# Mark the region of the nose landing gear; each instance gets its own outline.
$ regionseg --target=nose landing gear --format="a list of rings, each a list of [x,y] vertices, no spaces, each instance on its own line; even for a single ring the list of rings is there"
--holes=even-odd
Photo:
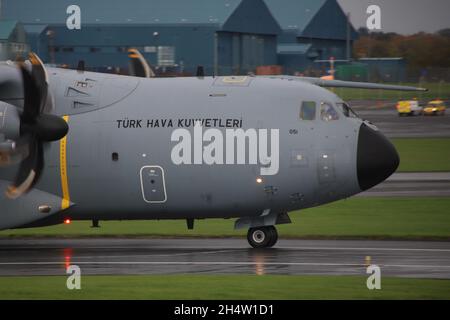
[[[254,248],[269,248],[275,245],[278,239],[278,234],[276,228],[273,226],[262,226],[264,227],[249,228],[247,235],[247,239],[250,245]]]
[[[275,225],[291,223],[291,220],[286,212],[273,212],[269,209],[265,209],[259,216],[246,217],[242,217],[235,221],[235,230],[244,229],[248,229],[247,238],[249,244],[254,248],[269,248],[275,245],[278,239],[278,234]]]

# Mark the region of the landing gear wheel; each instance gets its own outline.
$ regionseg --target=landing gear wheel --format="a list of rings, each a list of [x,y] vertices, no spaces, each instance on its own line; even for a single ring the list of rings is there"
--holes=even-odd
[[[271,240],[268,245],[267,247],[272,247],[277,243],[278,239],[278,233],[275,227],[272,226],[271,229],[271,234],[272,232],[270,239],[271,237]]]
[[[276,228],[273,226],[268,226],[264,227],[251,228],[248,230],[247,239],[250,245],[254,248],[269,248],[275,245],[278,239],[278,234]]]

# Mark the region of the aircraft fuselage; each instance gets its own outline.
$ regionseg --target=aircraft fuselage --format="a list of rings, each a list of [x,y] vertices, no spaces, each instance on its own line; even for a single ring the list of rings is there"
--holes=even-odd
[[[50,87],[55,101],[53,113],[65,118],[69,126],[69,133],[62,141],[45,144],[45,171],[35,189],[59,199],[50,201],[54,207],[49,215],[61,221],[66,218],[114,220],[129,219],[167,219],[256,217],[272,212],[280,213],[314,206],[349,197],[361,191],[357,160],[361,126],[371,126],[360,119],[345,116],[337,105],[343,101],[330,91],[310,84],[287,80],[251,77],[159,78],[149,79],[57,69],[49,69]],[[32,192],[17,200],[0,199],[11,219],[3,219],[2,228],[18,226],[14,218],[14,201],[26,202],[28,197],[33,197],[33,209],[40,202]],[[0,168],[0,180],[4,184],[14,176],[17,167]],[[301,108],[304,101],[315,105],[313,118],[303,119]],[[322,104],[332,105],[338,118],[330,121],[323,117]],[[25,223],[32,223],[40,213],[36,210]]]

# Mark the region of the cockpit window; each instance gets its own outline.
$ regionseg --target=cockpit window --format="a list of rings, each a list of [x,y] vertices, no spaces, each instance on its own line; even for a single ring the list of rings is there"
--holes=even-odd
[[[302,103],[300,110],[300,119],[303,120],[315,120],[316,114],[316,103],[312,101],[306,101]]]
[[[336,103],[336,106],[341,110],[344,115],[345,116],[351,118],[358,118],[357,114],[350,108],[348,104],[344,103]]]
[[[338,120],[339,118],[339,116],[337,112],[330,103],[322,102],[321,105],[321,119],[328,122],[329,121]]]

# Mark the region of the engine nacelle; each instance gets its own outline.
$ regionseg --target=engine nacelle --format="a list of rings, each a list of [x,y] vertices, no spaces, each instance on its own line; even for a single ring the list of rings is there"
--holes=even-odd
[[[15,228],[32,223],[56,214],[62,210],[61,207],[62,199],[58,196],[42,191],[35,189],[33,189],[19,200],[12,200],[7,198],[3,192],[8,187],[9,182],[4,180],[0,180],[0,230]]]
[[[0,101],[0,135],[2,135],[4,140],[17,140],[20,135],[20,116],[17,108],[7,103]]]

